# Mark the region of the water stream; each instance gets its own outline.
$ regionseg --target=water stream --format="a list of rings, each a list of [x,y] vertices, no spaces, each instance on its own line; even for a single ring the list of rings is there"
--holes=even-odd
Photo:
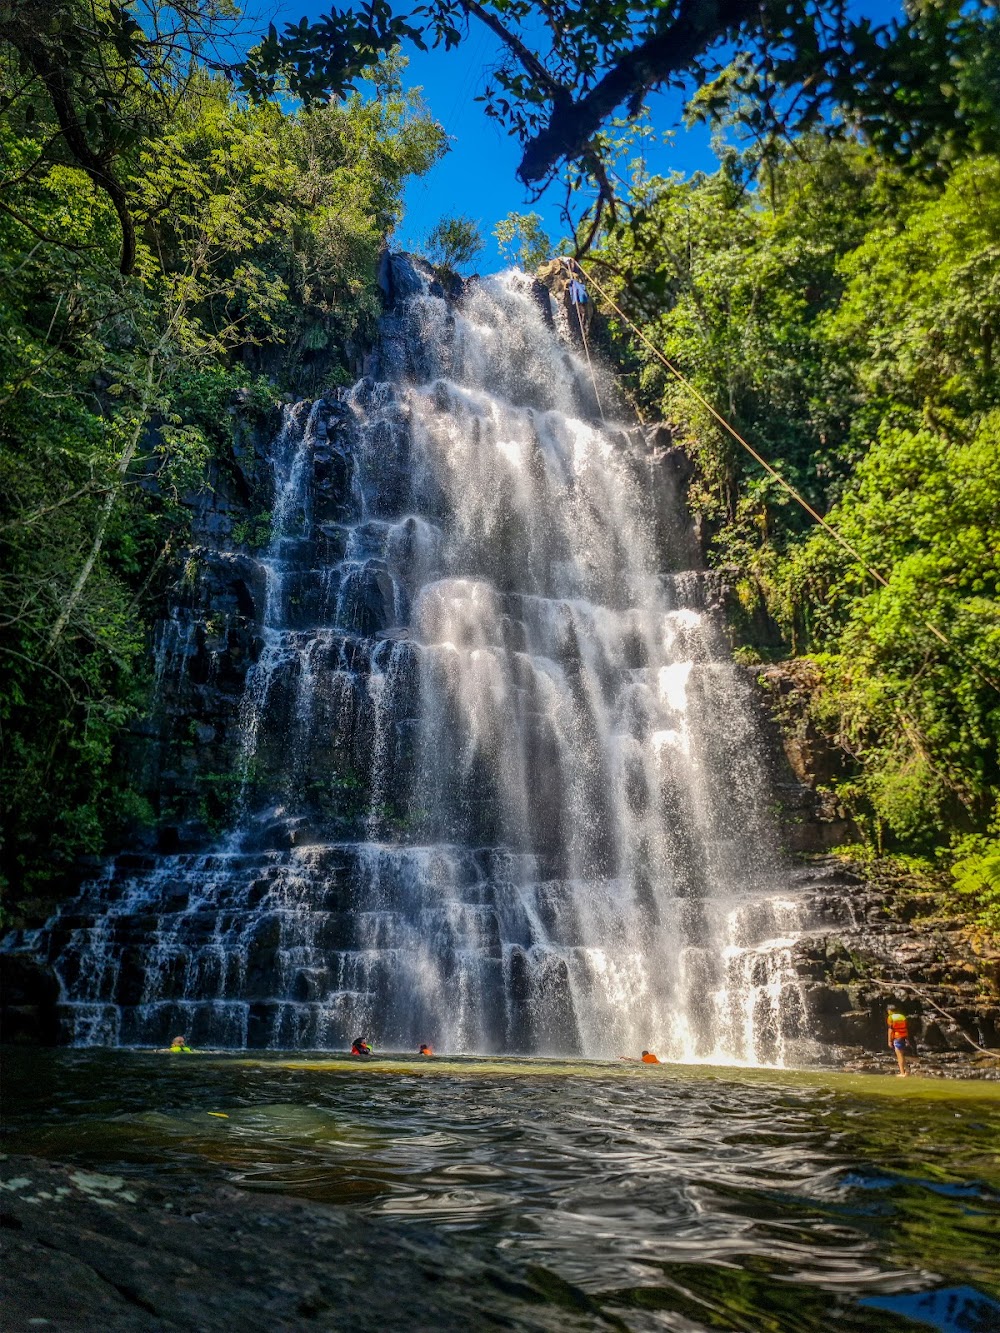
[[[151,1187],[169,1181],[189,1190],[223,1183],[263,1195],[285,1194],[386,1220],[402,1242],[372,1253],[362,1281],[399,1290],[399,1327],[440,1327],[407,1320],[407,1232],[433,1237],[438,1271],[461,1283],[472,1259],[505,1263],[507,1288],[479,1287],[484,1327],[538,1328],[822,1333],[841,1328],[857,1333],[988,1333],[1000,1326],[1000,1283],[995,1242],[1000,1213],[998,1085],[831,1074],[525,1060],[317,1060],[291,1054],[166,1056],[122,1051],[10,1052],[4,1087],[4,1152],[35,1154]],[[535,1304],[511,1306],[512,1281],[535,1281]],[[318,1274],[292,1262],[286,1280],[310,1290]],[[180,1285],[215,1279],[184,1267]],[[336,1311],[322,1327],[355,1327]]]
[[[270,542],[258,559],[258,650],[232,723],[235,796],[230,832],[206,853],[121,857],[31,944],[58,966],[69,1033],[78,1044],[156,1044],[182,1029],[200,1044],[337,1048],[361,1030],[385,1045],[603,1056],[653,1047],[663,1058],[777,1064],[808,1057],[807,1026],[787,950],[806,917],[783,872],[747,686],[732,662],[701,571],[682,567],[693,546],[685,519],[665,499],[640,432],[598,418],[587,368],[553,326],[527,279],[516,272],[476,283],[457,304],[436,293],[428,273],[399,256],[392,261],[397,300],[383,320],[373,372],[334,402],[290,405],[270,453],[274,493]],[[186,631],[172,620],[161,635],[161,681],[184,671]]]

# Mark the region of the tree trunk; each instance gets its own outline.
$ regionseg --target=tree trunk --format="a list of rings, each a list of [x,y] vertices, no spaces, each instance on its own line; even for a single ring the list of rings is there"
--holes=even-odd
[[[148,415],[153,384],[153,356],[149,355],[146,380],[133,431],[123,452],[100,510],[97,526],[89,553],[74,583],[70,593],[53,627],[47,645],[47,655],[51,655],[57,646],[92,572],[102,547],[108,523],[135,453]]]

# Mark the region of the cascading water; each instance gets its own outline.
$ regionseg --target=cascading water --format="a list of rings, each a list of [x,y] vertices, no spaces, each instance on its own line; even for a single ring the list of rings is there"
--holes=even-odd
[[[360,1030],[387,1046],[611,1056],[650,1047],[666,1058],[781,1061],[803,1018],[787,945],[800,924],[797,901],[779,891],[767,790],[746,689],[705,600],[705,577],[663,567],[663,552],[686,543],[664,527],[641,438],[596,419],[588,371],[553,329],[528,278],[515,273],[468,285],[459,303],[447,302],[418,264],[394,258],[396,304],[383,320],[376,370],[334,404],[292,405],[271,451],[274,485],[271,540],[259,562],[258,647],[233,719],[237,793],[233,832],[208,854],[122,857],[32,943],[55,960],[64,988],[64,1014],[76,1042],[161,1042],[176,1029],[203,1045],[341,1046]],[[164,675],[183,671],[191,632],[171,622],[163,633]]]

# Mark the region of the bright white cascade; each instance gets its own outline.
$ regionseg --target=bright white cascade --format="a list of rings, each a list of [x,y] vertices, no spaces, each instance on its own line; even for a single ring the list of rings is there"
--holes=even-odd
[[[94,921],[77,927],[66,952],[77,957],[66,992],[79,1040],[156,1040],[176,1026],[206,1043],[339,1046],[362,1030],[384,1046],[614,1057],[653,1048],[663,1060],[781,1063],[800,1034],[803,1007],[789,951],[799,928],[799,906],[780,890],[769,794],[746,685],[730,658],[699,573],[670,568],[666,553],[691,548],[639,432],[600,420],[586,364],[554,330],[527,278],[513,272],[471,285],[456,305],[433,293],[425,272],[396,257],[397,308],[383,321],[377,371],[343,397],[336,428],[351,474],[341,487],[351,513],[325,521],[315,453],[328,447],[316,405],[290,408],[274,451],[274,528],[263,566],[262,648],[240,704],[241,821],[220,851],[118,867],[88,891]],[[336,832],[310,804],[317,787],[343,791],[347,782],[364,795],[351,836]],[[273,773],[270,810],[301,821],[291,847],[261,844],[258,768]],[[124,939],[145,951],[143,984],[122,1000]],[[157,921],[142,943],[131,924],[144,913]]]
[[[484,1009],[498,961],[502,970],[505,1046],[606,1057],[647,1047],[675,1059],[777,1060],[798,1013],[785,950],[768,943],[795,923],[796,906],[772,896],[776,866],[766,787],[744,685],[709,614],[697,608],[702,580],[661,572],[655,537],[655,491],[627,431],[595,421],[588,369],[551,330],[526,279],[515,272],[477,286],[457,314],[441,299],[422,292],[410,300],[408,340],[420,350],[419,379],[401,394],[362,384],[353,397],[364,435],[363,471],[376,479],[400,414],[407,419],[414,508],[440,520],[425,529],[412,585],[412,636],[420,645],[420,775],[416,785],[438,844],[491,845],[509,853],[503,877],[483,903],[463,903],[446,883],[433,912],[422,908],[405,956],[413,960],[413,986],[429,1007],[453,1016],[443,1038],[463,1048],[487,1043],[497,1016]]]

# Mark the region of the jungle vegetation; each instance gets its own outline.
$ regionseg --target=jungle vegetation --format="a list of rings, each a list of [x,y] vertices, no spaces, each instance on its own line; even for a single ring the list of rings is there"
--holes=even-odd
[[[292,111],[276,99],[248,102],[186,49],[177,62],[166,44],[149,68],[124,63],[116,29],[126,11],[81,0],[76,18],[101,20],[85,39],[95,78],[115,82],[115,99],[88,108],[76,99],[67,111],[10,41],[0,56],[0,653],[0,851],[9,914],[26,902],[58,894],[67,869],[81,853],[97,854],[150,813],[115,755],[124,730],[146,705],[152,676],[150,637],[189,528],[190,496],[204,484],[208,460],[225,460],[232,443],[234,393],[263,412],[293,386],[302,351],[324,350],[332,378],[346,379],[379,309],[376,276],[379,254],[399,217],[404,181],[427,170],[444,149],[443,135],[416,97],[401,90],[399,61],[383,62],[366,92]],[[62,123],[78,115],[94,147],[89,168]],[[123,215],[132,231],[131,263],[122,265]],[[114,190],[94,177],[113,172]]]
[[[866,144],[808,135],[785,145],[724,150],[719,172],[687,180],[646,177],[637,158],[629,205],[601,234],[589,258],[593,274],[652,342],[860,555],[863,566],[766,474],[612,312],[612,334],[633,400],[646,416],[668,420],[698,463],[692,496],[710,536],[711,560],[728,571],[742,607],[747,662],[793,657],[802,718],[844,756],[836,794],[872,848],[959,859],[956,879],[995,928],[1000,925],[1000,883],[997,879],[1000,697],[1000,158],[971,153],[934,178],[906,171]]]
[[[45,108],[61,154],[74,162],[114,206],[121,233],[120,271],[130,274],[136,257],[136,230],[126,183],[129,150],[152,132],[161,108],[173,98],[179,71],[198,66],[223,76],[238,95],[258,104],[286,92],[306,106],[347,95],[359,78],[389,58],[401,41],[452,48],[485,29],[501,53],[488,61],[481,96],[487,113],[523,144],[518,176],[529,187],[566,184],[568,220],[574,188],[586,180],[597,187],[594,228],[618,193],[607,157],[607,128],[621,110],[634,121],[656,90],[679,89],[705,115],[718,118],[739,98],[741,119],[757,135],[796,137],[816,128],[862,134],[886,155],[924,167],[950,163],[968,152],[997,151],[1000,135],[996,114],[1000,75],[1000,27],[995,0],[909,0],[894,19],[881,23],[856,13],[850,0],[476,0],[427,0],[400,11],[388,0],[370,0],[275,27],[255,41],[230,0],[0,0],[0,39],[14,82]]]

